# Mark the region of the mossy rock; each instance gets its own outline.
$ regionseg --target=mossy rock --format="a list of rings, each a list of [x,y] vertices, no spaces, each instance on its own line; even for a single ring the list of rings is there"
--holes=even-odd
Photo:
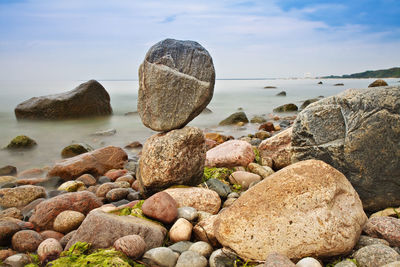
[[[298,109],[297,105],[296,105],[292,103],[288,103],[290,104],[285,104],[278,107],[273,110],[275,112],[291,112],[298,111]]]
[[[377,87],[384,86],[388,86],[387,82],[381,79],[377,79],[379,80],[376,80],[367,87]]]
[[[210,179],[213,178],[223,181],[229,178],[229,176],[233,173],[233,169],[223,168],[209,167],[205,167],[204,170],[203,178],[203,182],[205,182]]]
[[[76,156],[81,154],[86,153],[90,151],[93,151],[93,148],[86,144],[76,143],[78,144],[72,144],[66,147],[62,150],[61,155],[64,158],[68,158]]]
[[[255,116],[249,121],[252,123],[261,123],[266,122],[266,119],[261,116]]]
[[[219,123],[219,125],[223,126],[228,125],[234,125],[240,122],[246,123],[250,122],[249,121],[245,113],[243,112],[237,112],[235,113],[234,113]]]
[[[33,147],[37,145],[36,141],[27,136],[23,135],[20,135],[11,140],[11,142],[7,145],[7,149],[28,149]]]
[[[286,92],[284,91],[282,91],[280,92],[275,96],[286,96]]]

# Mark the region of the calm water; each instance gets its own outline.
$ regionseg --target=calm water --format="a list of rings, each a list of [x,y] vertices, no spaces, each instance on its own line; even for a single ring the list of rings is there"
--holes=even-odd
[[[123,115],[128,112],[136,111],[138,81],[100,81],[110,94],[114,115],[106,118],[57,121],[16,121],[13,110],[17,104],[34,96],[58,93],[73,89],[84,81],[49,81],[45,82],[31,81],[0,81],[0,147],[5,147],[13,137],[23,134],[27,135],[37,141],[38,145],[35,149],[25,152],[10,152],[6,150],[0,150],[0,167],[9,164],[17,167],[20,171],[28,168],[48,166],[61,159],[60,154],[62,148],[74,142],[84,142],[95,148],[109,145],[124,146],[132,141],[139,141],[143,143],[146,139],[155,132],[143,126],[138,115]],[[218,122],[242,107],[250,120],[255,115],[263,115],[267,118],[275,107],[287,103],[294,103],[300,106],[305,99],[321,96],[330,96],[349,88],[365,88],[375,79],[366,79],[322,80],[324,85],[318,85],[318,80],[311,79],[297,80],[290,80],[277,79],[273,80],[216,80],[214,96],[208,107],[214,112],[210,114],[201,114],[189,124],[210,131],[218,131],[238,137],[255,132],[258,125],[249,124],[244,127],[218,127]],[[115,128],[117,132],[114,136],[94,137],[89,134],[106,129]],[[397,79],[385,79],[390,85],[399,84]],[[283,90],[287,92],[287,97],[279,97],[275,95]],[[277,89],[263,89],[264,86],[277,86]],[[345,86],[332,86],[336,83],[344,83]]]

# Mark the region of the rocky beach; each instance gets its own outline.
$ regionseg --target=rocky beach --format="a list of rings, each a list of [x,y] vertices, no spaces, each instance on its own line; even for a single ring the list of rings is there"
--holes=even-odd
[[[59,149],[63,159],[44,168],[17,169],[14,165],[0,166],[0,266],[133,266],[188,267],[263,266],[267,267],[290,266],[311,267],[328,266],[347,267],[400,266],[400,115],[400,86],[389,86],[380,79],[364,89],[350,89],[329,97],[313,97],[301,103],[288,103],[276,106],[271,114],[247,117],[246,111],[240,109],[219,122],[221,126],[235,128],[251,125],[253,132],[236,138],[222,132],[186,125],[206,110],[213,97],[216,71],[210,53],[197,42],[166,39],[150,47],[139,69],[138,113],[143,124],[155,132],[143,142],[135,141],[124,147],[109,145],[95,149],[84,143],[75,143]],[[107,91],[98,81],[91,80],[66,93],[33,98],[23,102],[14,109],[17,120],[56,120],[111,115],[113,111]],[[11,140],[4,150],[18,152],[40,149],[40,143],[25,135],[20,135]],[[112,131],[95,132],[96,137],[116,134]],[[287,94],[278,89],[277,96],[284,98]],[[273,86],[266,85],[264,90],[274,90]]]

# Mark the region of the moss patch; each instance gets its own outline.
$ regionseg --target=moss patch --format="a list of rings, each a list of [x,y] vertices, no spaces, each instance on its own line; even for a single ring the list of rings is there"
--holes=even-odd
[[[253,147],[253,149],[255,156],[254,162],[260,165],[262,165],[261,162],[261,158],[260,153],[257,147]]]
[[[229,178],[229,177],[233,172],[234,171],[228,168],[221,168],[209,167],[205,167],[204,169],[203,178],[203,182],[205,182],[210,179],[213,178],[223,181]]]
[[[140,201],[131,208],[132,207],[125,207],[121,209],[111,211],[110,213],[117,214],[115,215],[122,216],[129,216],[127,215],[133,216],[150,221],[158,224],[162,226],[164,225],[160,222],[149,218],[144,215],[142,210],[142,206],[144,202],[144,200],[140,200]]]

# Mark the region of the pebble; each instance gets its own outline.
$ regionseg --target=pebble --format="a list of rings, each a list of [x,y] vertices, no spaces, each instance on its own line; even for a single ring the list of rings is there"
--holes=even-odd
[[[15,166],[7,165],[8,166],[1,167],[0,170],[0,176],[2,176],[15,175],[17,172],[17,168]]]
[[[105,176],[101,176],[100,178],[99,176],[98,183],[101,184],[107,183],[111,182],[111,178],[110,180],[109,178]]]
[[[294,267],[296,266],[286,255],[278,253],[271,253],[267,256],[264,267]]]
[[[180,241],[168,247],[171,249],[175,252],[179,253],[180,254],[184,252],[185,251],[189,250],[189,249],[193,244],[193,242],[187,241]]]
[[[141,199],[140,198],[140,192],[132,192],[127,195],[127,200],[132,201]]]
[[[85,218],[85,215],[80,212],[71,210],[67,210],[58,214],[54,221],[53,228],[57,231],[63,233],[69,233],[69,232],[78,228]]]
[[[46,196],[46,192],[44,187],[31,185],[26,185],[13,188],[4,188],[0,189],[0,206],[5,208],[16,207],[21,207],[25,206],[37,198],[41,198]]]
[[[173,222],[176,218],[178,214],[177,204],[175,200],[167,193],[163,192],[159,192],[146,199],[143,204],[142,207],[143,214],[149,217],[168,224]]]
[[[175,243],[175,242],[184,241],[189,241],[191,237],[193,226],[188,220],[181,218],[174,223],[169,232],[169,236],[171,241]]]
[[[262,177],[263,180],[269,176],[274,173],[273,169],[267,166],[262,166],[256,163],[250,163],[248,166],[249,171]]]
[[[176,211],[178,211],[177,218],[183,218],[191,222],[195,221],[198,217],[198,213],[196,209],[192,207],[181,207]]]
[[[248,189],[250,184],[253,182],[257,182],[261,181],[261,176],[258,175],[253,173],[242,171],[236,171],[229,176],[229,179],[232,184],[238,184],[242,186],[242,189]]]
[[[120,200],[116,202],[112,202],[111,204],[117,207],[123,206],[124,205],[128,205],[126,204],[130,203],[130,201],[125,199],[121,199],[123,200]]]
[[[213,251],[213,247],[208,243],[203,241],[199,241],[197,242],[196,242],[190,246],[189,250],[192,251],[196,252],[201,255],[207,258],[210,256]]]
[[[116,182],[120,182],[124,181],[129,183],[131,186],[132,184],[135,180],[133,176],[129,174],[125,174],[127,175],[124,175],[116,179]]]
[[[97,181],[95,177],[93,175],[89,174],[84,174],[82,175],[75,180],[75,181],[79,181],[84,183],[86,187],[87,186],[91,186],[96,185]]]
[[[114,181],[118,178],[126,174],[127,174],[128,171],[126,169],[122,169],[116,170],[117,169],[113,169],[108,171],[103,175],[109,178],[110,180]]]
[[[59,241],[53,238],[49,238],[40,243],[39,247],[37,249],[37,253],[41,262],[44,263],[57,259],[60,255],[63,250],[63,249]]]
[[[39,245],[43,240],[42,236],[38,233],[32,230],[23,230],[14,234],[12,238],[12,248],[17,251],[20,252],[35,252],[37,249]]]
[[[146,250],[146,244],[144,240],[141,236],[137,235],[127,235],[116,240],[113,245],[115,249],[122,252],[131,258],[136,259],[140,258]]]
[[[237,199],[238,198],[229,198],[224,202],[223,207],[224,208],[226,208],[232,205]]]
[[[214,229],[214,223],[218,216],[219,215],[212,215],[200,221],[195,225],[193,229],[194,235],[197,241],[198,240],[203,241],[208,243],[215,247],[219,244],[219,243],[215,236]]]
[[[15,233],[21,230],[21,228],[16,222],[10,221],[0,221],[0,246],[9,244],[12,237]]]
[[[212,190],[216,192],[220,197],[225,198],[232,192],[229,186],[226,184],[217,179],[213,178],[212,178],[208,180],[207,179],[206,184],[207,188]]]
[[[363,247],[370,245],[377,244],[381,244],[389,246],[389,242],[383,239],[377,238],[372,237],[364,235],[361,235],[354,249],[357,250]]]
[[[236,255],[232,253],[225,251],[221,250],[223,249],[217,249],[219,250],[215,250],[211,255],[209,259],[209,266],[212,267],[221,267],[234,266],[235,258],[236,260]]]
[[[43,240],[45,240],[49,238],[53,238],[59,241],[60,240],[64,237],[64,234],[61,233],[56,231],[50,230],[46,230],[41,232],[40,233],[41,237],[42,235]]]
[[[347,260],[344,260],[334,265],[334,267],[358,267],[354,262],[346,259]]]
[[[238,198],[239,196],[240,195],[236,192],[234,192],[230,193],[227,197],[228,198]]]
[[[78,230],[74,230],[68,233],[69,234],[64,235],[64,237],[60,239],[60,243],[63,248],[65,248],[65,247],[69,241],[73,236],[76,232]]]
[[[11,249],[0,249],[0,262],[5,260],[7,258],[11,256],[16,254],[16,252]]]
[[[381,244],[375,244],[364,247],[360,249],[354,253],[354,257],[361,267],[368,266],[380,266],[396,261],[400,261],[400,256],[395,250],[388,246]]]
[[[115,186],[116,184],[118,188],[131,188],[131,186],[129,182],[123,181],[117,181],[119,182],[114,182]]]
[[[31,261],[30,257],[26,254],[19,253],[21,254],[16,254],[11,256],[6,259],[5,259],[3,263],[7,265],[5,266],[18,267],[23,267],[31,262]]]
[[[372,237],[382,238],[389,242],[389,245],[399,247],[400,245],[400,219],[389,217],[374,217],[370,218],[364,226],[363,231]]]
[[[118,201],[126,198],[129,193],[129,190],[126,188],[114,188],[107,192],[106,197],[107,201],[112,202]]]
[[[318,260],[315,259],[311,257],[306,257],[297,262],[296,266],[299,267],[323,267]]]
[[[18,219],[22,220],[23,218],[23,216],[20,210],[14,207],[13,207],[11,208],[10,208],[0,211],[0,218],[9,217]]]
[[[59,191],[75,192],[85,190],[86,188],[85,184],[83,182],[79,181],[67,181],[60,185],[57,189]]]
[[[118,187],[115,183],[107,182],[108,183],[104,183],[97,189],[96,194],[97,197],[106,197],[106,194],[112,189],[118,188]]]
[[[178,259],[179,255],[178,253],[174,252],[170,249],[165,247],[159,247],[148,250],[144,255],[143,254],[142,261],[148,265],[153,266],[153,265],[161,267],[173,267],[175,266]]]
[[[196,267],[207,267],[207,265],[208,263],[206,258],[196,252],[192,251],[186,251],[182,253],[178,259],[177,264],[176,262],[176,267],[189,267],[187,266]]]

